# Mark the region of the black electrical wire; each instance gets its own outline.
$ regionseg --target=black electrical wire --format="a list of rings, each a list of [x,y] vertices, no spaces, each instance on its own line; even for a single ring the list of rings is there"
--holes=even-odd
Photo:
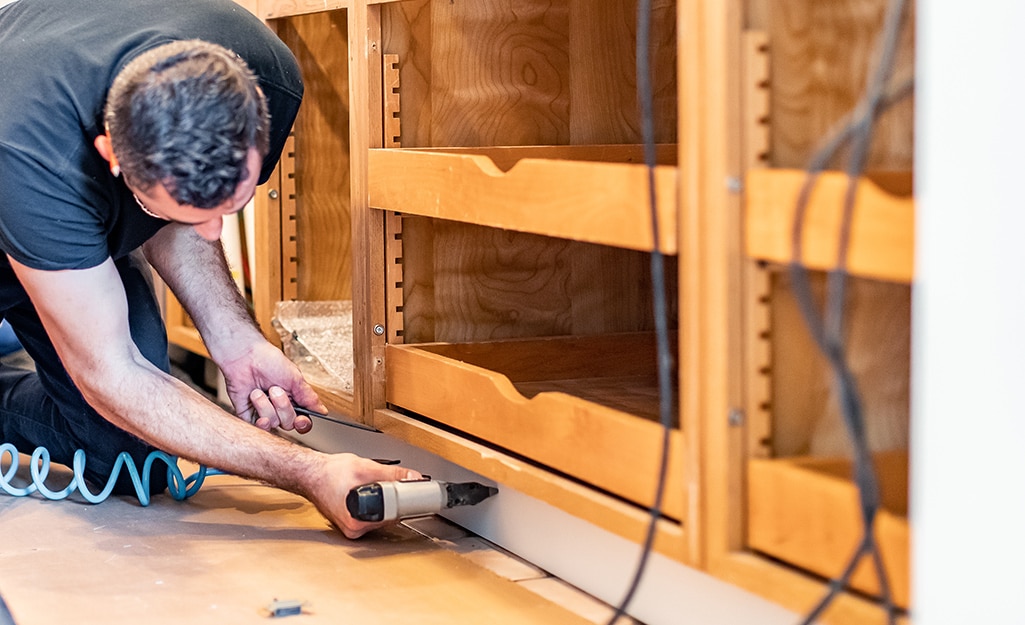
[[[887,89],[894,62],[905,11],[905,0],[891,0],[884,20],[877,67],[854,114],[812,158],[806,179],[799,195],[792,230],[790,275],[798,305],[813,338],[832,368],[839,395],[841,415],[851,440],[863,527],[862,538],[841,574],[830,582],[828,591],[801,622],[805,625],[814,622],[848,584],[855,568],[864,556],[870,556],[880,585],[880,597],[890,625],[897,621],[889,582],[874,533],[875,519],[880,505],[879,484],[871,458],[861,401],[855,378],[846,358],[843,336],[844,310],[851,225],[858,181],[864,171],[876,121],[880,113],[890,104],[910,92],[911,81],[906,81],[894,89]],[[825,309],[821,315],[816,307],[807,270],[802,263],[801,239],[810,195],[818,174],[829,164],[841,147],[848,142],[852,145],[845,170],[848,180],[843,203],[835,268],[828,273]]]
[[[660,465],[655,498],[650,510],[650,520],[634,575],[626,593],[607,624],[612,625],[625,614],[641,582],[652,548],[661,512],[666,480],[673,412],[672,373],[672,358],[669,338],[666,296],[665,259],[660,247],[660,231],[655,180],[655,170],[657,163],[654,122],[654,99],[650,63],[651,0],[639,0],[637,12],[636,68],[637,78],[637,97],[640,114],[641,133],[647,176],[653,247],[651,254],[651,269],[659,394],[659,412],[663,433]]]
[[[842,336],[847,254],[857,181],[864,169],[876,119],[882,110],[911,92],[914,80],[906,80],[895,88],[887,89],[903,18],[905,0],[892,0],[887,13],[878,68],[856,115],[838,129],[810,162],[806,182],[799,196],[793,228],[791,273],[799,306],[813,336],[834,369],[840,394],[841,411],[855,450],[855,478],[859,489],[864,529],[863,539],[840,576],[831,582],[829,591],[802,622],[809,625],[819,616],[846,585],[854,569],[865,554],[871,554],[880,584],[882,600],[891,624],[895,623],[895,611],[887,577],[873,533],[875,515],[879,505],[878,481],[869,454],[860,398],[854,376],[846,362]],[[664,267],[665,258],[660,249],[660,234],[655,187],[655,167],[657,163],[654,135],[653,91],[651,83],[650,52],[651,0],[638,0],[636,53],[637,89],[645,163],[647,168],[652,229],[654,243],[651,258],[653,301],[657,346],[660,420],[664,432],[657,488],[650,521],[637,567],[628,590],[608,623],[612,625],[625,614],[641,582],[652,548],[664,494],[672,420],[671,351],[669,346]],[[826,314],[820,317],[814,302],[807,271],[801,263],[801,236],[808,200],[817,176],[849,141],[853,146],[846,171],[849,181],[844,203],[836,269],[831,272]]]

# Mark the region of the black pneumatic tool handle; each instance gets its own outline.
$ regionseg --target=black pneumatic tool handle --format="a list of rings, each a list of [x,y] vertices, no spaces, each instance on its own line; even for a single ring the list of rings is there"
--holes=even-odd
[[[378,522],[384,520],[385,509],[382,488],[379,483],[371,483],[351,489],[346,497],[346,507],[349,513],[354,519],[367,522]]]

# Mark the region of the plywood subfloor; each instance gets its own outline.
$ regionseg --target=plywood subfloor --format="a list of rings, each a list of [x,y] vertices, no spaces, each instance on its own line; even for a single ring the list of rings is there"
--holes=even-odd
[[[303,614],[273,619],[287,623],[407,623],[452,625],[462,623],[570,625],[596,622],[553,602],[528,587],[546,582],[541,571],[504,573],[483,561],[470,536],[454,541],[427,536],[415,523],[393,527],[354,541],[344,540],[308,502],[291,494],[229,476],[217,476],[188,502],[176,502],[167,495],[158,497],[145,509],[133,499],[115,498],[96,506],[75,499],[59,502],[0,495],[0,589],[18,625],[147,623],[236,624],[269,622],[265,607],[275,599],[304,601]]]

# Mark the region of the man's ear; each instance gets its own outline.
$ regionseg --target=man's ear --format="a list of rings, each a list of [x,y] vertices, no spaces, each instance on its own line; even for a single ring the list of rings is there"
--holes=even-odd
[[[109,162],[112,175],[116,177],[120,175],[120,170],[118,162],[112,148],[112,144],[109,135],[105,133],[96,137],[94,141],[94,146],[100,155]]]

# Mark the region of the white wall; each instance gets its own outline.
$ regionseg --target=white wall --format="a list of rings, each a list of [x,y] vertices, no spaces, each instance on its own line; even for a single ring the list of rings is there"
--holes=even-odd
[[[1025,189],[1025,69],[1024,3],[1018,0],[971,3],[927,0],[918,2],[917,170],[918,278],[914,293],[913,350],[912,522],[915,529],[913,554],[916,625],[1025,623],[1025,401]]]

